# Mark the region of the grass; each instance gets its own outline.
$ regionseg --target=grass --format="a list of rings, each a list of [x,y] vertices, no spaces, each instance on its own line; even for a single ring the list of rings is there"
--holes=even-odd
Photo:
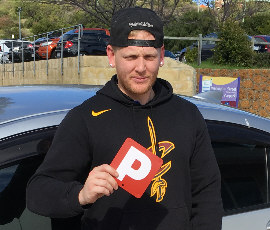
[[[214,63],[212,58],[210,58],[206,60],[201,62],[201,65],[198,65],[197,62],[191,63],[186,63],[194,68],[201,68],[218,69],[269,69],[269,66],[265,67],[266,66],[262,67],[255,66],[247,67],[243,67],[239,66],[229,65],[216,64]]]
[[[187,64],[192,66],[194,68],[201,68],[218,69],[253,69],[257,67],[244,67],[229,65],[215,64],[212,59],[207,59],[206,61],[202,61],[200,66],[196,63],[187,63]]]

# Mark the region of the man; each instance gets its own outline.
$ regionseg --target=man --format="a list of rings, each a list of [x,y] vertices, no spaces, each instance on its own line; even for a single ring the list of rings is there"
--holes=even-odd
[[[141,8],[131,8],[118,11],[112,18],[110,40],[107,50],[110,65],[115,68],[117,73],[96,95],[70,111],[61,124],[56,134],[52,145],[43,163],[29,182],[27,193],[27,203],[30,210],[39,214],[55,218],[67,218],[79,216],[82,229],[145,229],[149,230],[178,229],[185,230],[189,229],[216,230],[221,228],[222,206],[220,194],[220,176],[217,164],[214,156],[204,120],[196,107],[192,104],[174,95],[170,84],[164,80],[157,78],[159,67],[163,65],[164,61],[163,28],[162,21],[153,11]],[[128,136],[164,160],[161,169],[140,199],[136,198],[118,186],[116,179],[119,173],[109,165]]]

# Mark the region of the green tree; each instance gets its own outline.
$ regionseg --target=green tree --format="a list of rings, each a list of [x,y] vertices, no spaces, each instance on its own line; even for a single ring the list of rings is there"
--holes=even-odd
[[[270,34],[270,13],[264,13],[260,14],[257,14],[250,17],[246,17],[245,16],[244,21],[242,24],[242,28],[250,35],[269,34]]]
[[[230,20],[225,22],[220,28],[219,32],[219,36],[218,36],[221,41],[217,42],[217,46],[216,46],[213,58],[214,62],[218,64],[228,64],[247,67],[252,65],[253,53],[251,46],[251,42],[245,32],[240,26],[239,23]]]
[[[27,1],[22,0],[17,3],[17,7],[18,6],[22,7],[22,16],[25,20],[24,27],[29,28],[32,34],[37,34],[44,33],[49,31],[58,30],[61,28],[68,27],[78,24],[82,24],[85,26],[90,26],[92,27],[96,25],[94,21],[85,13],[78,9],[67,5],[47,4],[42,4],[34,2],[30,3]]]
[[[14,10],[15,6],[15,2],[9,2],[5,0],[0,0],[0,37],[3,38],[11,38],[13,34],[15,38],[18,38],[19,34],[18,17],[18,13]]]
[[[215,31],[215,19],[210,15],[208,11],[196,12],[198,11],[193,10],[192,11],[184,13],[183,15],[178,18],[177,18],[166,25],[165,24],[164,32],[166,36],[177,37],[186,37],[191,36],[196,37],[200,34],[206,35],[207,34]],[[166,49],[168,49],[172,51],[178,51],[187,46],[188,46],[196,41],[171,40],[167,39],[165,41],[165,45]]]
[[[67,0],[26,0],[29,2],[36,2],[40,3],[51,4],[68,5],[80,9],[88,14],[93,18],[109,28],[112,15],[119,9],[124,8],[138,6],[149,8],[155,11],[163,20],[163,21],[168,22],[173,14],[178,5],[181,0],[166,0],[168,1],[162,0],[163,1],[157,0],[108,0]]]

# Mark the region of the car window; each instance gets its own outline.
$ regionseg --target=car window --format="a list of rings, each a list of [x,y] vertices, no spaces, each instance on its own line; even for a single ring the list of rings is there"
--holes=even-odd
[[[26,207],[26,190],[27,182],[34,173],[43,160],[50,146],[56,127],[51,129],[42,131],[33,131],[30,135],[29,132],[5,139],[0,140],[0,229],[3,230],[15,229],[26,230],[36,229],[45,230],[51,230],[51,222],[49,218],[40,216],[29,211]]]
[[[83,34],[82,39],[82,41],[90,42],[99,43],[105,44],[108,38],[108,36],[104,35],[100,35],[92,34],[88,33],[90,34]]]
[[[261,131],[228,123],[214,122],[207,121],[207,123],[213,147],[221,173],[222,183],[222,194],[223,204],[225,211],[242,212],[247,209],[251,209],[258,205],[266,205],[269,199],[268,194],[268,180],[267,157],[269,153],[270,139],[270,135]]]
[[[265,42],[262,38],[256,37],[255,36],[255,41],[258,42]]]
[[[268,43],[269,41],[270,43],[270,36],[266,36],[264,37]]]
[[[74,35],[76,35],[77,38],[78,36],[78,34],[74,34],[75,33],[71,34],[69,33],[67,34],[63,34],[63,42],[64,41],[70,40]],[[61,37],[59,41],[61,41],[62,39]]]

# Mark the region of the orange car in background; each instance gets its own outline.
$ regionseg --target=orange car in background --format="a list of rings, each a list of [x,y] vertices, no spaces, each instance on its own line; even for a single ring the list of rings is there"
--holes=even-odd
[[[39,46],[36,52],[42,60],[47,58],[47,50],[48,52],[48,59],[52,58],[56,58],[56,55],[55,50],[57,46],[58,41],[61,39],[61,36],[57,38],[49,38],[47,44],[47,40],[39,45]],[[108,29],[100,28],[83,28],[83,30],[102,30],[104,31],[106,35],[110,36],[110,33]],[[73,29],[63,34],[64,41],[65,39],[65,35],[72,33],[78,33],[79,30],[77,29]]]
[[[55,49],[57,45],[57,43],[60,39],[60,37],[56,38],[52,38],[48,39],[48,42],[46,41],[40,44],[36,52],[42,60],[47,58],[47,50],[48,52],[48,59],[57,57],[55,55]]]

